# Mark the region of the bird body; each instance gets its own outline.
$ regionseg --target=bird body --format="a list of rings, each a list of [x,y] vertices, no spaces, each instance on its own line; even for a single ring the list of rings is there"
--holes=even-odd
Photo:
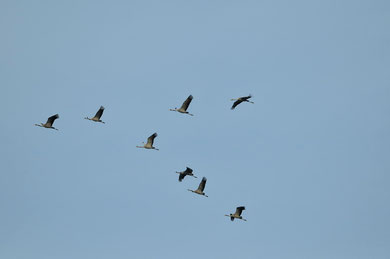
[[[243,206],[238,207],[236,208],[236,212],[233,214],[226,215],[224,216],[230,217],[231,221],[234,221],[235,218],[240,219],[246,221],[246,219],[242,218],[242,216],[241,215],[243,210],[245,210],[245,207]]]
[[[188,175],[189,176],[194,176],[192,177],[197,178],[192,172],[194,171],[191,168],[187,167],[186,166],[186,170],[182,172],[175,172],[179,174],[179,179],[177,179],[181,182],[184,178],[184,177]]]
[[[190,114],[187,110],[193,98],[193,97],[191,94],[183,103],[181,107],[178,109],[179,108],[171,109],[169,110],[171,111],[175,111],[193,116],[193,114]]]
[[[45,128],[49,128],[53,129],[58,130],[57,128],[53,127],[53,124],[56,119],[60,117],[58,116],[60,115],[56,114],[48,118],[47,122],[45,123],[35,124],[35,126],[43,127]]]
[[[206,184],[207,178],[205,177],[203,177],[197,189],[195,190],[191,190],[189,189],[187,190],[197,194],[202,195],[206,197],[209,197],[204,193],[204,189]]]
[[[254,102],[248,100],[253,96],[249,95],[249,96],[241,97],[234,99],[230,99],[233,101],[235,101],[232,106],[231,108],[232,110],[235,109],[236,106],[243,102],[248,102],[253,104]]]
[[[158,136],[157,133],[152,134],[147,140],[147,143],[146,144],[143,142],[144,145],[142,146],[135,146],[138,148],[142,148],[149,149],[160,150],[158,149],[154,147],[153,148],[154,139]]]
[[[103,114],[105,108],[102,106],[100,106],[99,110],[97,112],[94,117],[91,118],[85,117],[85,119],[90,120],[96,122],[100,122],[104,124],[106,122],[104,122],[100,119]]]

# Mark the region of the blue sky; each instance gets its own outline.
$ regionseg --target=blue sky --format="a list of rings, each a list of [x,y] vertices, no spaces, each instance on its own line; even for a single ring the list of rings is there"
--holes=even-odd
[[[0,158],[0,257],[9,259],[86,258],[305,258],[390,258],[389,160],[390,150],[390,61],[390,2],[384,1],[279,1],[0,1],[0,107],[2,111]],[[198,177],[207,176],[206,198],[186,191],[197,187],[200,179],[187,178],[179,184],[175,171],[183,171],[188,165]],[[168,111],[182,103],[189,94],[195,96],[189,110],[194,117]],[[159,134],[154,143],[160,152],[134,148],[155,131]],[[243,214],[249,221],[230,221],[225,215],[241,205],[247,206]],[[232,111],[230,98],[252,94],[255,104],[242,104]],[[60,116],[54,125],[59,131],[33,127],[57,112]],[[85,120],[84,116],[93,116],[101,104],[105,106],[104,125]]]

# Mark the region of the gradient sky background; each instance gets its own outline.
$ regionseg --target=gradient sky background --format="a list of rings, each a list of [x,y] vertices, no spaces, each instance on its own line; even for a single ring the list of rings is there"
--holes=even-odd
[[[0,258],[14,259],[193,258],[321,258],[390,259],[390,116],[390,1],[291,1],[287,0],[241,1],[4,1],[0,3],[0,106],[1,110],[0,183]],[[200,179],[187,178],[180,184],[174,171],[182,171],[187,166],[193,168],[196,176],[207,176],[207,198],[188,192],[186,188],[197,188]],[[189,109],[194,117],[168,111],[180,105],[190,93],[195,97]],[[154,132],[159,132],[155,144],[160,152],[134,148]],[[230,221],[224,214],[233,212],[238,205],[247,206],[244,215],[249,221]],[[54,125],[59,131],[33,127],[57,112],[61,116]],[[255,105],[243,103],[232,112],[230,98],[252,94]],[[84,116],[93,116],[101,104],[105,106],[104,125],[84,120]]]

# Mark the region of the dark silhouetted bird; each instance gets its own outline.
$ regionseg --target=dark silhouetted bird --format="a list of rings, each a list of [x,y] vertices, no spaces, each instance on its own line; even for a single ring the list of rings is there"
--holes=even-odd
[[[186,166],[186,170],[182,172],[175,172],[179,174],[179,176],[178,180],[181,182],[184,178],[184,177],[188,175],[189,176],[194,176],[192,177],[197,178],[192,172],[194,171],[191,168],[187,167]]]
[[[250,94],[249,96],[237,98],[238,99],[231,99],[232,101],[236,100],[235,101],[232,107],[231,108],[232,110],[235,109],[236,106],[243,102],[248,102],[253,104],[254,102],[248,100],[252,97]]]

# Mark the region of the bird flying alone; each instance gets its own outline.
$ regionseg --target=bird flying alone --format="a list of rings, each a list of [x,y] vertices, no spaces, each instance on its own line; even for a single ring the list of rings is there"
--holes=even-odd
[[[195,190],[191,190],[189,189],[187,190],[197,194],[202,195],[206,197],[208,197],[204,192],[205,184],[206,186],[207,178],[205,177],[203,177],[197,189]]]
[[[231,108],[232,110],[235,109],[236,106],[243,102],[248,102],[253,104],[254,102],[248,100],[253,96],[249,95],[249,96],[241,97],[235,99],[231,99],[231,101],[235,101],[232,106]]]
[[[191,96],[190,94],[187,99],[184,101],[182,105],[179,109],[175,107],[175,109],[170,109],[170,111],[175,111],[193,116],[193,114],[190,114],[187,110],[193,98],[192,94]]]
[[[57,128],[53,127],[53,124],[55,120],[59,118],[59,115],[57,114],[54,115],[48,118],[47,122],[45,123],[35,124],[35,126],[43,127],[45,128],[49,128],[53,129],[58,130]]]
[[[243,210],[245,210],[245,207],[243,206],[238,207],[236,208],[236,212],[233,214],[226,215],[224,216],[230,217],[231,221],[234,221],[235,218],[240,219],[246,221],[246,219],[242,218],[242,216],[241,215]]]
[[[104,124],[106,122],[104,122],[100,119],[103,114],[105,108],[102,106],[100,106],[99,110],[97,112],[94,117],[91,118],[85,117],[85,119],[90,120],[96,122],[100,122]]]
[[[192,172],[194,171],[191,168],[187,167],[186,166],[186,170],[181,172],[175,172],[179,174],[179,176],[178,181],[181,182],[184,178],[184,177],[188,175],[189,176],[194,176],[192,177],[197,178]]]
[[[135,146],[138,148],[142,148],[149,149],[160,150],[158,149],[154,147],[153,148],[154,139],[158,136],[157,133],[155,133],[153,134],[147,139],[147,143],[142,142],[143,144],[143,146]]]

